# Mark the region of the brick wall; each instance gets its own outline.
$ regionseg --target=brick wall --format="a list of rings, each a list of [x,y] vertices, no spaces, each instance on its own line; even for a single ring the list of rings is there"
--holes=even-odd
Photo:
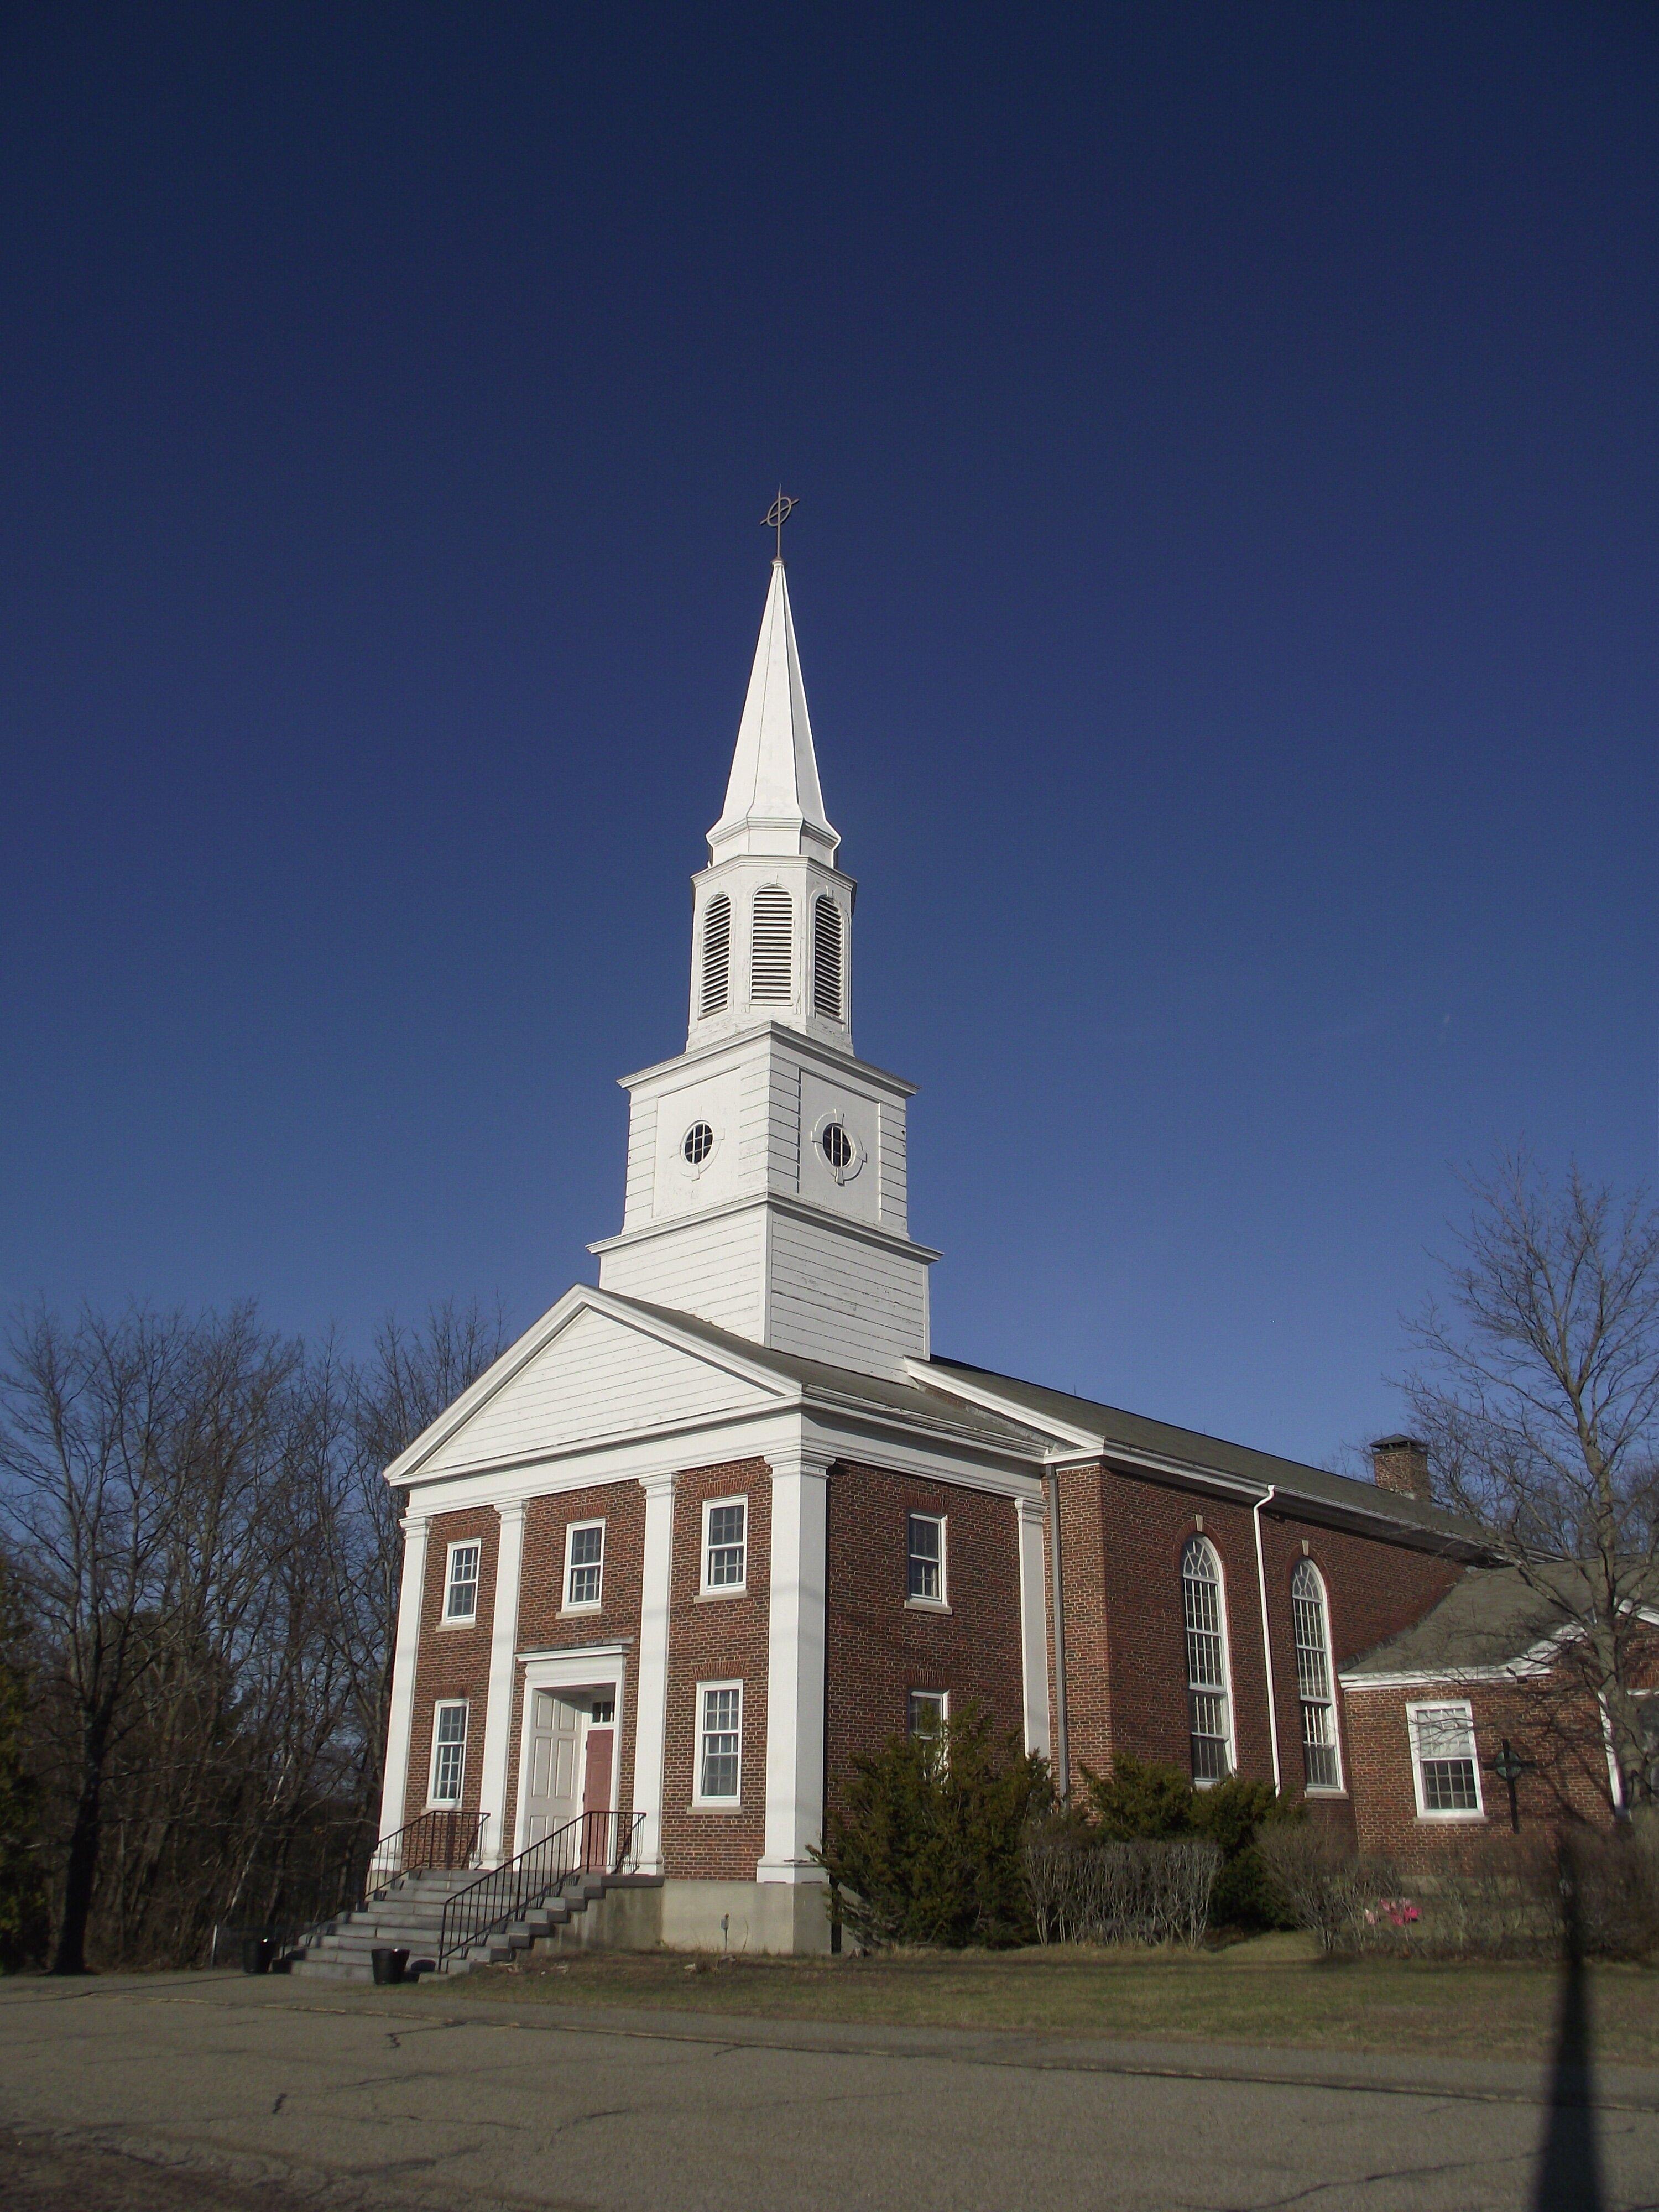
[[[499,1528],[498,1516],[492,1506],[434,1516],[429,1523],[420,1617],[421,1632],[416,1660],[404,1820],[415,1819],[427,1806],[434,1704],[443,1698],[466,1698],[469,1706],[461,1810],[477,1811],[479,1774],[487,1712],[489,1657]],[[477,1539],[482,1547],[476,1624],[461,1628],[441,1626],[449,1544]]]
[[[956,1713],[972,1698],[982,1703],[999,1734],[1024,1728],[1017,1510],[1012,1499],[854,1463],[837,1463],[829,1477],[826,1689],[827,1767],[830,1790],[847,1773],[853,1753],[874,1751],[892,1736],[907,1733],[911,1690],[945,1691]],[[946,1613],[908,1605],[908,1514],[941,1515],[946,1519]]]
[[[754,1460],[685,1472],[675,1486],[664,1772],[663,1828],[665,1870],[673,1877],[753,1880],[764,1843],[769,1590],[771,1477],[765,1462]],[[739,1807],[734,1810],[693,1808],[697,1728],[696,1686],[701,1681],[734,1679],[744,1684]],[[701,1597],[702,1505],[709,1498],[741,1496],[748,1500],[745,1591],[738,1596]]]
[[[641,1619],[645,1496],[636,1481],[627,1480],[531,1500],[526,1514],[517,1644],[519,1650],[552,1650],[620,1642],[628,1644],[624,1698],[617,1717],[617,1806],[624,1814],[632,1811],[639,1630]],[[563,1613],[566,1530],[570,1522],[598,1520],[606,1523],[599,1611]],[[524,1667],[515,1667],[513,1722],[509,1739],[506,1802],[508,1824],[515,1820],[525,1707]]]

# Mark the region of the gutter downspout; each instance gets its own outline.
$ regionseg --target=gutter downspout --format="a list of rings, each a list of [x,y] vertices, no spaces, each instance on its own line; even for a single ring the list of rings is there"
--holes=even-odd
[[[1277,1485],[1270,1485],[1252,1509],[1269,1723],[1273,1786],[1276,1795],[1281,1791],[1282,1779],[1265,1565],[1261,1520],[1261,1511],[1275,1496]]]
[[[1044,1470],[1048,1508],[1050,1578],[1054,1653],[1057,1751],[1056,1764],[1060,1802],[1069,1800],[1070,1765],[1060,1525],[1058,1470],[1051,1467]]]

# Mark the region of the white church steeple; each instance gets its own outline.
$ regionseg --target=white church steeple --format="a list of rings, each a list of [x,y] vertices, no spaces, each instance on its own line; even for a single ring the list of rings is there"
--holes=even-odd
[[[839,837],[824,812],[783,563],[775,559],[723,810],[708,837],[709,865],[695,878],[690,1017],[685,1051],[624,1080],[630,1097],[629,1149],[623,1231],[596,1244],[602,1287],[697,1316],[761,1344],[857,1370],[905,1379],[907,1359],[928,1356],[927,1269],[937,1255],[908,1238],[905,1110],[914,1086],[854,1057],[850,1030],[851,927],[855,884],[834,865]]]
[[[855,884],[834,866],[840,835],[828,822],[823,805],[783,562],[775,558],[721,815],[708,834],[709,866],[695,878],[689,1045],[737,1033],[763,1021],[781,1021],[850,1051],[850,950]]]

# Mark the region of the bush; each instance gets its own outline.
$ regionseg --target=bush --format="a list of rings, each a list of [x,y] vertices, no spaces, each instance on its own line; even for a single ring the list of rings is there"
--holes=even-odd
[[[1114,1840],[1194,1838],[1213,1843],[1220,1855],[1220,1867],[1209,1905],[1212,1924],[1263,1928],[1287,1924],[1281,1894],[1262,1863],[1256,1841],[1259,1830],[1303,1820],[1303,1808],[1276,1795],[1270,1784],[1235,1776],[1207,1790],[1197,1790],[1178,1769],[1119,1755],[1107,1778],[1083,1769],[1087,1799],[1102,1835]]]
[[[983,1710],[971,1705],[933,1741],[895,1737],[880,1753],[854,1756],[852,1777],[827,1816],[824,1849],[815,1855],[827,1873],[842,1923],[866,1948],[896,1944],[1006,1946],[1030,1941],[1034,1928],[1024,1876],[1022,1842],[1030,1819],[1047,1810],[1052,1795],[1043,1759],[1023,1752],[1015,1736],[999,1747]]]
[[[1611,1835],[1577,1834],[1565,1844],[1558,1878],[1558,1892],[1563,1909],[1571,1902],[1576,1908],[1577,1941],[1584,1952],[1593,1956],[1642,1960],[1659,1954],[1659,1835],[1646,1820],[1622,1823]],[[1559,1886],[1564,1881],[1571,1887],[1571,1901]]]
[[[1383,1901],[1397,1902],[1397,1886],[1381,1865],[1363,1861],[1321,1826],[1310,1824],[1279,1826],[1263,1832],[1256,1846],[1264,1868],[1294,1925],[1316,1935],[1326,1954],[1358,1948],[1366,1928],[1393,1923]]]
[[[1222,1864],[1217,1844],[1201,1838],[1115,1840],[1079,1832],[1073,1822],[1060,1820],[1033,1827],[1024,1850],[1025,1878],[1039,1942],[1198,1944],[1207,1923],[1212,1892]]]

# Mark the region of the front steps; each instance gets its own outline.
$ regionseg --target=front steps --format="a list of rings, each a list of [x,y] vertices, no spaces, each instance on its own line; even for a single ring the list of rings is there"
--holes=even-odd
[[[478,1878],[477,1869],[453,1871],[430,1871],[395,1877],[383,1897],[325,1923],[290,1959],[294,1975],[316,1979],[373,1981],[372,1950],[392,1946],[407,1948],[410,1970],[433,1973],[444,1906],[451,1896]],[[493,1929],[470,1948],[451,1958],[441,1971],[447,1978],[464,1974],[476,1966],[504,1963],[539,1940],[554,1937],[617,1888],[660,1887],[660,1876],[607,1874],[590,1871],[568,1875],[559,1890],[506,1926]]]

